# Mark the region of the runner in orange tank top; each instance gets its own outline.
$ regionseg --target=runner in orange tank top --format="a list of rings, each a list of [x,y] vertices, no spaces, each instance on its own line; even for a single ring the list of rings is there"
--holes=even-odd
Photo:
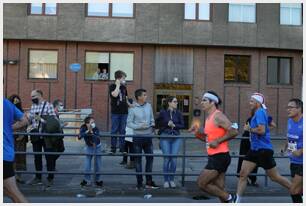
[[[199,126],[193,125],[190,130],[194,132],[197,138],[205,142],[206,142],[207,151],[208,155],[208,162],[206,166],[199,176],[197,180],[198,185],[201,190],[206,192],[219,198],[221,202],[230,202],[233,197],[229,193],[224,190],[225,173],[231,161],[231,158],[229,154],[228,141],[234,138],[238,135],[237,127],[234,127],[232,123],[228,119],[222,112],[218,110],[218,106],[221,104],[221,100],[216,93],[212,91],[207,91],[203,96],[201,104],[203,110],[208,114],[207,118],[205,122],[204,134],[199,133]]]

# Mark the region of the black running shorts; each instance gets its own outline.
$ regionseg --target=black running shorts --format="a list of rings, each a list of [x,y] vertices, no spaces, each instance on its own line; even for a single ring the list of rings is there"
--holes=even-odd
[[[226,153],[220,153],[208,156],[208,162],[205,168],[205,169],[210,170],[215,170],[219,172],[220,173],[224,173],[226,172],[229,165],[230,165],[231,159],[231,158],[228,152]]]
[[[15,174],[13,166],[13,162],[5,161],[3,159],[3,179],[5,179],[15,176]]]
[[[304,165],[300,164],[291,163],[290,165],[291,177],[294,177],[296,175],[303,176],[303,166]]]
[[[249,150],[249,151],[244,158],[244,160],[245,160],[256,163],[257,166],[260,167],[264,168],[266,170],[274,168],[276,165],[276,163],[273,157],[274,152],[272,151],[274,150],[266,149],[260,149],[256,151],[252,150]]]

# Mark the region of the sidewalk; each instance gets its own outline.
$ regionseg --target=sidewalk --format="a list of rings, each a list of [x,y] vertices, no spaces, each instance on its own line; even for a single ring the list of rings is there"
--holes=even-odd
[[[47,188],[43,185],[38,186],[24,185],[19,184],[19,187],[26,196],[65,196],[74,197],[79,194],[89,197],[105,196],[137,196],[149,193],[154,196],[163,197],[168,197],[182,196],[191,198],[196,195],[205,194],[199,190],[196,184],[197,176],[186,176],[185,181],[185,187],[181,187],[181,176],[176,177],[177,189],[162,189],[163,181],[163,176],[153,176],[153,180],[162,188],[155,190],[150,190],[138,191],[135,189],[136,185],[136,179],[135,175],[125,175],[121,176],[111,175],[103,175],[104,188],[97,188],[94,186],[81,188],[80,183],[83,177],[82,175],[56,175],[54,181],[54,186]],[[258,177],[259,187],[254,187],[248,186],[245,195],[252,196],[260,195],[261,196],[269,195],[280,196],[288,196],[287,190],[275,183],[268,181],[268,187],[264,187],[264,177]],[[78,172],[83,171],[84,163],[84,156],[66,156],[62,155],[57,161],[57,172]],[[129,170],[120,165],[122,157],[118,156],[107,156],[102,158],[102,172],[121,172],[132,173],[136,170]],[[186,158],[186,173],[192,173],[199,174],[207,162],[207,158]],[[205,145],[199,141],[194,139],[189,139],[186,143],[187,154],[203,154]],[[75,138],[65,138],[65,142],[66,152],[83,152],[84,144],[82,141],[75,141]],[[285,158],[280,159],[276,159],[278,169],[281,174],[290,173],[289,168],[289,161]],[[238,179],[234,176],[226,177],[226,187],[229,192],[235,192]],[[162,157],[155,157],[153,164],[153,172],[162,172],[162,167],[163,161]],[[230,143],[231,152],[238,154],[240,140],[235,140]],[[233,158],[227,173],[232,173],[236,172],[238,158]],[[34,163],[32,154],[27,156],[28,171],[34,171]],[[283,144],[280,140],[274,142],[275,155],[277,154]],[[154,154],[162,154],[158,146],[158,140],[154,139]],[[182,172],[182,159],[178,158],[177,167],[177,173]],[[109,139],[101,141],[106,146],[106,151],[109,151]],[[28,180],[34,175],[25,173],[21,178]],[[28,151],[33,151],[30,142],[28,145]],[[258,174],[264,174],[264,170],[259,169]],[[43,175],[43,182],[46,183],[46,175]],[[144,158],[143,159],[143,168],[144,166]],[[45,170],[45,162],[44,167]]]

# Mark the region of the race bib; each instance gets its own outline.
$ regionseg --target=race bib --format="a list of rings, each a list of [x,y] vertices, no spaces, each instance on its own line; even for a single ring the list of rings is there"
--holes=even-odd
[[[288,150],[292,152],[297,150],[297,142],[293,141],[289,141],[291,142],[288,142]]]

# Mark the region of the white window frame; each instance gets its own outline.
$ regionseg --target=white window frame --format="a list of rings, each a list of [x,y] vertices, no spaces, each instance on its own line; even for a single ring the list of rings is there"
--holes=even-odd
[[[249,23],[256,23],[256,3],[229,3],[228,6],[228,21],[231,22]],[[243,15],[247,12],[246,10],[247,8],[245,7],[251,7],[249,6],[253,6],[254,10],[254,19],[253,17],[250,21],[249,19],[247,20],[243,18]],[[232,14],[237,14],[236,10],[235,12],[233,11],[234,7],[238,8],[240,5],[240,10],[239,19],[235,19],[234,15]]]

